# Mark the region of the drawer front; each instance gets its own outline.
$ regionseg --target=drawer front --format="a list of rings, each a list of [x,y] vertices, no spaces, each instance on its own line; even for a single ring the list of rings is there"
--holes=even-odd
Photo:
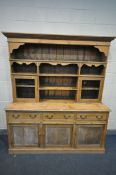
[[[56,112],[57,113],[52,112],[54,113],[46,113],[42,114],[43,120],[44,121],[55,121],[59,122],[57,121],[61,122],[65,121],[66,122],[74,122],[74,120],[76,115],[77,114],[73,113],[68,112],[70,113],[60,112],[62,113]]]
[[[10,112],[12,113],[7,113],[8,119],[8,123],[29,123],[40,122],[41,118],[41,114],[40,113],[32,112],[33,113],[29,112],[31,113],[27,112],[29,113],[23,112],[25,113],[21,112]]]
[[[105,113],[80,113],[78,114],[77,115],[76,120],[95,120],[99,121],[103,120],[107,120],[107,114]]]

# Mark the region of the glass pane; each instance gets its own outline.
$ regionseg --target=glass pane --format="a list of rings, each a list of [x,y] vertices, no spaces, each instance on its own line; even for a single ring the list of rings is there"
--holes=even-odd
[[[71,129],[67,127],[58,127],[52,126],[50,127],[46,127],[46,131],[45,142],[46,145],[54,145],[52,146],[57,145],[70,145],[71,135]]]
[[[99,90],[82,90],[81,94],[81,98],[84,99],[98,99],[99,94]]]
[[[96,126],[91,126],[88,125],[84,126],[79,126],[77,132],[77,144],[86,144],[84,145],[88,144],[86,145],[91,144],[100,144],[102,132],[102,127]]]
[[[82,88],[90,87],[91,88],[99,88],[100,86],[100,80],[83,80],[82,83]]]
[[[35,88],[33,87],[16,87],[16,97],[19,98],[35,98]]]
[[[35,84],[35,80],[33,79],[16,79],[15,82],[16,80],[16,85],[34,85]]]

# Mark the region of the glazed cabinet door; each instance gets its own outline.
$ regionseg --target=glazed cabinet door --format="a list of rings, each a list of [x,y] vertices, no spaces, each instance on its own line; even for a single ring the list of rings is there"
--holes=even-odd
[[[104,84],[103,78],[87,78],[85,77],[84,79],[84,77],[80,79],[80,90],[81,88],[80,94],[79,101],[84,102],[99,102],[101,100],[103,87],[103,82]]]
[[[39,126],[35,125],[13,125],[15,126],[11,126],[11,145],[15,147],[19,146],[23,147],[28,146],[39,146],[40,144],[39,131],[40,133],[39,128]]]
[[[76,134],[75,141],[76,147],[88,147],[90,146],[95,147],[99,147],[103,146],[105,137],[105,125],[92,125],[80,124],[82,125],[77,125],[76,128]]]
[[[14,101],[17,102],[24,102],[28,101],[33,102],[38,101],[38,95],[39,97],[37,90],[37,77],[35,76],[14,76],[12,77],[13,89],[13,93]]]
[[[58,146],[63,147],[71,147],[72,143],[72,132],[73,128],[72,125],[50,125],[46,124],[48,125],[44,125],[44,143],[45,147],[60,147]]]

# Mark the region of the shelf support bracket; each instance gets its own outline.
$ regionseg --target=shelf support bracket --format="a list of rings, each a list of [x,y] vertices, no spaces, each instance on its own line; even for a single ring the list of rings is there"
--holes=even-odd
[[[107,57],[108,56],[109,46],[93,46],[96,48],[101,52],[104,53],[105,56]]]
[[[18,49],[20,46],[26,44],[24,43],[19,43],[9,42],[9,51],[11,55],[14,49]]]

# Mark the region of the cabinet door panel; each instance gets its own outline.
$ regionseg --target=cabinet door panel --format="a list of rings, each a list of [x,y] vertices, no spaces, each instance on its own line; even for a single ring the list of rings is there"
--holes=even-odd
[[[27,145],[34,145],[32,144],[37,145],[38,143],[38,128],[36,127],[32,127],[28,126],[30,127],[25,127],[24,130],[24,144]]]
[[[13,126],[13,142],[15,146],[25,146],[34,145],[38,145],[39,140],[38,139],[38,127],[36,126]]]
[[[90,145],[99,145],[100,147],[101,141],[101,140],[103,132],[103,126],[101,125],[97,126],[99,125],[81,125],[77,126],[76,140],[76,144],[79,145],[87,146]]]
[[[61,146],[70,146],[71,142],[72,128],[73,127],[68,126],[66,126],[62,125],[64,126],[52,125],[47,125],[45,129],[45,145],[48,146],[58,146],[56,145]]]
[[[20,145],[18,146],[23,145],[23,128],[19,126],[14,126],[13,129],[13,139],[14,145]]]
[[[97,102],[101,100],[102,95],[103,85],[104,81],[103,78],[99,78],[95,77],[96,78],[88,77],[82,77],[80,80],[80,89],[81,89],[80,93],[80,97],[79,97],[81,102],[91,101],[92,102]]]

